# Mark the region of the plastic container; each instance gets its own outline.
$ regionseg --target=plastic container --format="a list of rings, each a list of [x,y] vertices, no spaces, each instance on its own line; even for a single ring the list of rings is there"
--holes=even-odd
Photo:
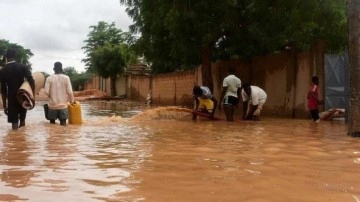
[[[75,103],[68,103],[69,120],[69,124],[82,124],[82,118],[81,107],[80,102],[76,101]]]

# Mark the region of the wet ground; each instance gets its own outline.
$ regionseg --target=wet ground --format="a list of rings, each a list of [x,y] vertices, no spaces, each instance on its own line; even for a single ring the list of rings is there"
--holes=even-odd
[[[360,201],[360,139],[346,136],[347,128],[346,123],[339,121],[313,123],[308,120],[297,120],[268,118],[264,117],[261,122],[249,122],[239,121],[233,122],[200,120],[193,122],[187,113],[176,111],[170,108],[158,108],[141,113],[146,108],[119,104],[109,106],[107,103],[84,104],[82,106],[84,123],[80,125],[69,125],[65,127],[49,124],[45,119],[41,105],[28,112],[27,126],[14,132],[10,130],[10,124],[6,123],[6,118],[0,110],[0,201],[152,201],[156,202],[181,201],[197,202],[238,201],[263,202],[272,201],[287,201],[322,202],[327,201],[356,202]]]

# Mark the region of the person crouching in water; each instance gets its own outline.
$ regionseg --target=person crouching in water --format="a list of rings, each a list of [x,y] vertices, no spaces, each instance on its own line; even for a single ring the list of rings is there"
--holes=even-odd
[[[249,120],[260,121],[259,117],[263,106],[266,101],[267,97],[267,95],[264,90],[256,86],[252,86],[248,83],[245,83],[241,92],[241,94],[243,102],[243,119],[245,120]]]
[[[55,124],[55,119],[59,119],[61,125],[66,126],[66,121],[68,118],[68,102],[75,103],[74,99],[72,87],[69,76],[63,74],[62,64],[60,62],[56,62],[53,69],[55,73],[47,78],[45,84],[45,93],[49,98],[49,102],[48,106],[49,108],[48,112],[48,116],[50,123]]]
[[[209,114],[209,118],[213,120],[214,116],[218,101],[214,98],[209,88],[205,86],[203,86],[195,85],[193,89],[193,94],[195,102],[194,112],[193,115],[192,119],[195,120],[196,120],[197,116],[196,112],[200,112],[204,113]]]

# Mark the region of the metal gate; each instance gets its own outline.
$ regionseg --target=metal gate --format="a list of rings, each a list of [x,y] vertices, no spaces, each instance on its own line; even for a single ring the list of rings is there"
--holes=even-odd
[[[325,110],[337,108],[345,108],[345,118],[347,121],[347,114],[349,106],[349,63],[347,50],[343,55],[325,54],[325,64],[324,71],[325,75],[324,98]]]

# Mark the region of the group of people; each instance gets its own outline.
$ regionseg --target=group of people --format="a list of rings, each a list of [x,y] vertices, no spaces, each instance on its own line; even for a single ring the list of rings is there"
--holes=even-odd
[[[0,71],[1,93],[4,111],[7,116],[7,121],[12,124],[12,129],[16,130],[21,127],[25,126],[25,122],[27,111],[20,103],[17,97],[17,92],[25,80],[28,80],[35,97],[35,81],[32,75],[30,68],[22,64],[15,61],[16,52],[15,49],[9,48],[6,52],[5,59],[6,57],[6,65]],[[62,64],[59,62],[55,62],[53,70],[56,73],[46,78],[45,87],[45,93],[49,98],[48,108],[49,106],[48,115],[51,124],[55,124],[56,119],[60,119],[60,124],[65,126],[68,118],[67,102],[74,102],[74,98],[70,79],[67,75],[63,74]]]
[[[227,121],[234,121],[234,113],[239,104],[241,98],[243,102],[243,114],[242,119],[246,120],[250,120],[259,121],[262,108],[266,101],[267,95],[265,91],[259,87],[245,83],[242,85],[241,81],[235,74],[235,69],[231,66],[228,71],[229,75],[223,79],[223,86],[220,98],[221,104],[218,105],[220,111],[223,107]],[[195,85],[193,89],[193,93],[195,104],[193,115],[193,120],[195,120],[199,111],[208,114],[210,118],[214,118],[215,111],[218,103],[217,99],[213,96],[209,88],[204,86]]]
[[[239,104],[239,100],[242,99],[243,105],[243,111],[242,120],[250,120],[259,121],[262,108],[266,101],[267,95],[264,90],[257,86],[251,85],[248,83],[241,84],[241,80],[235,75],[235,70],[230,66],[228,76],[223,79],[223,87],[220,98],[221,104],[215,99],[208,87],[204,86],[195,85],[193,89],[193,94],[195,101],[195,105],[193,113],[193,120],[196,120],[198,112],[207,113],[209,118],[213,119],[217,105],[218,105],[220,111],[223,106],[227,122],[228,121],[234,121],[234,114],[235,108],[237,108]],[[319,78],[316,76],[312,76],[312,83],[308,92],[307,99],[308,108],[313,121],[320,122],[318,105],[323,104],[323,101],[318,98],[318,92]]]
[[[259,121],[262,108],[266,101],[267,95],[265,91],[259,87],[246,83],[242,84],[240,79],[235,74],[235,69],[230,67],[228,76],[223,79],[223,87],[220,98],[221,103],[220,105],[208,87],[196,85],[193,89],[193,95],[195,100],[195,104],[193,116],[193,120],[197,119],[198,112],[207,114],[210,118],[214,118],[215,112],[218,105],[220,111],[223,107],[227,121],[234,121],[234,113],[239,104],[239,100],[242,99],[243,105],[243,115],[241,119]],[[29,83],[33,93],[35,89],[35,82],[29,67],[15,61],[16,51],[13,49],[8,49],[6,53],[6,66],[0,70],[1,93],[4,111],[7,116],[8,122],[12,124],[12,129],[15,130],[21,127],[25,126],[25,122],[27,111],[19,102],[17,98],[17,91],[26,79]],[[75,103],[70,78],[64,74],[61,62],[55,62],[53,70],[56,73],[46,78],[45,87],[45,94],[49,97],[48,110],[47,116],[53,125],[58,118],[61,125],[65,125],[68,118],[68,102]],[[312,79],[312,84],[308,93],[308,105],[313,121],[319,122],[319,114],[318,105],[323,103],[318,98],[318,90],[319,78],[315,75]]]

